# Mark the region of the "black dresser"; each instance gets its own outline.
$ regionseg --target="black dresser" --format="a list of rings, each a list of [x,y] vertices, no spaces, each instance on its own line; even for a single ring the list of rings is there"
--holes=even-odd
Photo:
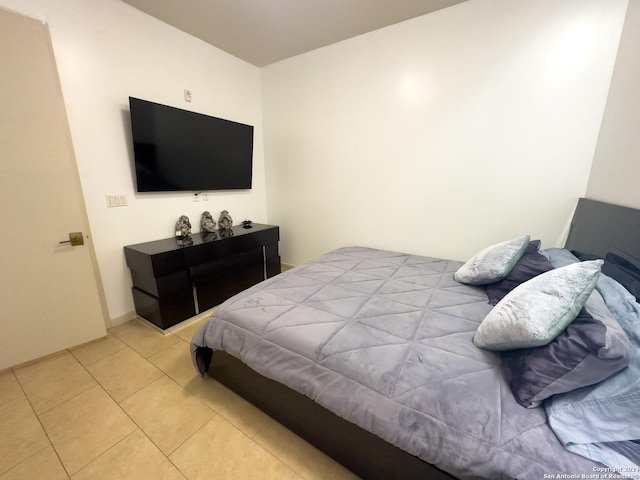
[[[180,245],[174,237],[124,247],[126,262],[130,270],[133,283],[132,290],[136,313],[161,328],[165,329],[221,303],[233,295],[261,281],[280,273],[280,258],[278,249],[279,227],[254,223],[251,228],[236,226],[230,231],[217,231],[215,236],[207,233],[197,233],[192,235],[192,242],[187,245]]]

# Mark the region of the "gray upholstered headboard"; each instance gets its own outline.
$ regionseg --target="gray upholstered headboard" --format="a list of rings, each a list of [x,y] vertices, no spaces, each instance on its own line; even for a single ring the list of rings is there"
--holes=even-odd
[[[606,203],[584,198],[580,198],[572,222],[565,248],[595,255],[605,259],[607,253],[612,252],[633,261],[636,265],[640,265],[640,210]]]

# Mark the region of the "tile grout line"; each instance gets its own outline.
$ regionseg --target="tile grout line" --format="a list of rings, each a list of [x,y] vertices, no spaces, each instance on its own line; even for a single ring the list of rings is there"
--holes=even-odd
[[[73,474],[76,475],[130,437],[139,430],[179,474],[188,479],[187,475],[169,458],[195,435],[203,429],[218,416],[248,439],[253,444],[292,472],[290,479],[306,477],[287,462],[277,456],[255,440],[256,436],[265,430],[266,426],[257,431],[251,436],[242,429],[236,426],[232,421],[212,407],[199,396],[184,386],[161,367],[152,362],[149,358],[174,346],[174,344],[166,346],[157,351],[145,356],[124,339],[108,329],[109,333],[122,342],[123,347],[102,357],[98,360],[91,361],[85,365],[71,349],[64,349],[52,355],[68,354],[90,377],[95,383],[86,389],[70,398],[44,411],[40,414],[36,413],[32,402],[27,395],[22,383],[19,379],[14,367],[9,368],[19,386],[23,396],[27,401],[41,428],[50,446],[53,450],[68,479],[72,478],[52,441],[41,420],[42,415],[74,399],[95,387],[99,387],[118,407],[121,412],[136,426],[135,430],[126,435],[79,469]],[[213,416],[193,432],[169,453],[163,452],[144,430],[127,412],[121,405],[106,389],[99,379],[90,372],[87,367],[96,362],[121,352],[124,348],[128,348],[141,358],[147,361],[162,373],[161,377],[143,386],[127,397],[123,401],[138,393],[152,384],[166,377],[179,388],[205,406],[213,412]],[[47,448],[46,446],[21,461],[10,467],[7,471],[11,470],[35,456]],[[176,337],[178,341],[189,343],[174,332],[169,332],[165,337],[171,336]],[[41,358],[33,361],[38,362]]]
[[[129,418],[136,427],[151,443],[158,451],[183,477],[188,479],[187,475],[171,460],[170,455],[176,451],[181,446],[219,414],[213,409],[198,399],[202,403],[214,413],[214,416],[206,422],[172,451],[170,454],[166,454],[135,420],[129,414],[115,398],[110,394],[95,376],[94,376],[82,365],[85,369],[125,415]],[[123,339],[112,333],[118,338],[130,349],[137,355],[150,363],[162,373],[161,377],[145,385],[121,401],[124,401],[151,385],[161,380],[165,377],[187,392],[191,395],[194,395],[176,381],[162,369],[154,364]],[[90,462],[82,467],[77,473],[104,455],[125,439],[132,435],[135,431],[126,436]],[[172,346],[168,346],[150,355],[151,356],[161,352]],[[176,336],[172,332],[170,335]],[[118,352],[112,354],[106,356],[108,357]]]
[[[24,389],[23,385],[15,371],[15,367],[11,367],[11,370],[22,392],[41,428],[50,446],[68,478],[71,479],[71,476],[67,468],[64,464],[58,452],[42,422],[39,414],[35,410],[32,402]],[[47,447],[42,448],[22,461],[11,467],[8,471],[32,458]],[[60,350],[60,352],[66,351],[70,353],[68,349]],[[56,407],[54,406],[47,410],[48,411]],[[62,402],[60,405],[66,402]]]
[[[138,430],[154,445],[163,456],[166,456],[159,447],[147,434],[142,428],[128,413],[102,384],[79,360],[78,362],[97,383],[105,393],[115,404],[122,413],[136,426],[136,430]],[[104,455],[127,438],[129,438],[136,431],[135,431],[128,434],[88,463],[76,472],[76,474]],[[133,352],[146,360],[142,355],[127,343],[120,339],[126,346],[125,348],[130,348]],[[146,385],[129,396],[126,398],[128,398],[155,382],[154,381]],[[108,355],[104,358],[114,355],[117,351]],[[165,377],[166,373],[160,370]],[[162,377],[161,377],[155,381],[159,381]]]
[[[267,427],[265,426],[255,432],[252,436],[248,435],[245,431],[237,426],[225,415],[219,412],[198,397],[192,392],[186,388],[161,369],[160,370],[179,387],[186,391],[189,395],[194,396],[203,404],[213,411],[215,415],[189,436],[166,457],[168,457],[174,453],[190,439],[200,431],[217,416],[218,416],[243,435],[256,446],[280,463],[284,465],[292,471],[291,480],[297,475],[304,480],[305,478],[302,473],[298,472],[294,467],[277,456],[271,451],[256,441],[255,437],[259,435]],[[263,413],[268,416],[269,419],[274,420],[270,416],[258,409]],[[179,468],[178,470],[186,476]],[[230,391],[237,395],[236,393],[231,390]],[[166,347],[164,350],[171,347]],[[176,335],[173,332],[171,334]]]
[[[25,390],[23,385],[15,371],[16,367],[11,367],[7,370],[11,372],[31,410],[47,440],[48,444],[10,467],[8,471],[29,460],[49,446],[54,452],[67,477],[71,480],[71,475],[60,456],[41,420],[42,415],[82,395],[93,388],[98,387],[113,401],[121,412],[135,425],[136,429],[127,435],[76,471],[74,475],[81,471],[111,450],[138,430],[145,436],[164,458],[184,477],[189,478],[168,457],[218,415],[220,414],[181,385],[161,368],[151,362],[148,358],[171,347],[170,345],[155,352],[146,357],[125,340],[113,332],[109,332],[123,343],[124,347],[108,354],[101,359],[107,358],[116,354],[125,348],[129,348],[134,354],[147,361],[162,373],[162,377],[147,384],[126,397],[123,401],[139,392],[150,385],[166,377],[177,386],[195,398],[207,408],[213,412],[213,417],[206,422],[182,442],[169,454],[165,454],[153,440],[144,430],[128,413],[121,405],[107,390],[97,377],[90,372],[85,364],[69,349],[63,349],[51,355],[57,355],[68,354],[90,377],[95,383],[86,389],[70,398],[49,408],[38,414]],[[175,336],[179,341],[183,341],[180,337],[171,332],[167,335]],[[42,359],[34,359],[33,364],[37,363]],[[96,360],[88,364],[95,363],[101,360]]]
[[[138,431],[144,433],[138,425],[134,422],[136,429],[128,434],[111,446],[104,451],[95,458],[84,465],[77,471],[73,474],[76,475],[80,473],[89,466],[96,461],[112,450],[117,446],[133,435]]]
[[[125,436],[89,462],[81,467],[74,475],[77,474],[110,451],[119,444],[132,435],[137,431],[140,431],[154,446],[159,452],[163,456],[173,465],[173,464],[168,457],[143,429],[128,413],[120,404],[100,382],[81,362],[76,359],[85,371],[95,380],[97,384],[103,391],[115,404],[122,413],[135,425],[136,429]],[[129,398],[148,386],[168,375],[163,371],[159,369],[164,376],[144,386],[126,398]],[[130,349],[137,355],[146,360],[146,358],[122,339],[120,339],[126,346],[124,347]],[[102,358],[107,358],[119,352],[119,350]],[[182,471],[178,469],[181,475],[186,477]]]
[[[120,404],[106,389],[102,384],[68,348],[55,353],[67,352],[82,369],[94,380],[95,384],[74,396],[44,411],[40,414],[36,413],[32,403],[25,391],[18,377],[12,369],[11,369],[24,395],[39,423],[50,445],[54,451],[68,478],[71,479],[71,475],[58,453],[58,452],[42,422],[40,416],[82,395],[93,388],[98,387],[113,401],[121,412],[136,426],[136,430],[140,430],[152,443],[160,452],[163,456],[167,457],[139,425],[123,408]],[[135,432],[131,432],[99,455],[80,468],[74,475],[78,473],[128,437]],[[127,343],[123,341],[125,348],[129,348],[136,354],[146,360],[143,356]],[[111,353],[102,358],[108,358],[123,349],[121,349],[116,352]],[[159,369],[164,376],[168,376],[165,372]],[[149,384],[141,388],[139,391],[149,385]],[[34,454],[27,458],[33,458]],[[19,464],[16,464],[10,468],[13,468]],[[43,449],[40,449],[37,453]]]
[[[212,421],[217,417],[219,417],[233,428],[242,434],[258,448],[259,448],[280,463],[284,465],[292,471],[291,479],[297,475],[304,479],[301,473],[297,472],[296,469],[284,461],[269,450],[257,442],[256,442],[254,438],[261,430],[257,431],[252,437],[234,424],[231,420],[226,418],[226,416],[216,410],[202,400],[195,394],[187,389],[165,372],[162,373],[177,386],[186,392],[190,396],[197,399],[201,403],[213,412],[214,416],[197,429],[185,439],[169,454],[164,454],[156,444],[156,446],[162,454],[166,456],[171,463],[176,467],[181,474],[188,478],[186,474],[176,465],[171,460],[170,456],[172,455],[195,435],[202,430]],[[146,434],[143,429],[139,427],[142,432]],[[159,381],[159,379],[151,383]]]
[[[67,349],[72,357],[83,370],[94,380],[95,384],[88,389],[63,402],[48,410],[47,412],[76,398],[97,386],[111,399],[112,399],[119,409],[130,419],[137,429],[141,429],[128,415],[109,393],[99,381],[86,367],[69,349]],[[131,432],[99,455],[77,470],[73,475],[75,475],[99,458],[116,445],[135,432]],[[47,436],[56,454],[68,477],[71,479],[72,477],[53,444],[47,433]],[[106,358],[114,354],[113,353],[106,356]],[[39,415],[38,418],[40,420]]]
[[[169,454],[165,454],[157,447],[160,451],[168,460],[185,478],[189,478],[186,473],[181,470],[173,461],[170,457],[172,455],[179,449],[188,441],[195,435],[201,431],[212,421],[218,416],[220,416],[220,414],[211,409],[214,413],[214,416],[197,429],[194,433],[190,435],[179,445]]]

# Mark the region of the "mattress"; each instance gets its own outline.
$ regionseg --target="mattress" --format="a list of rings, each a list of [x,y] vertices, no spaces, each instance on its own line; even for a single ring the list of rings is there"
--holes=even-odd
[[[460,262],[360,247],[347,247],[333,251],[242,292],[221,305],[192,338],[193,361],[204,375],[206,353],[223,349],[259,373],[304,394],[332,412],[429,463],[459,478],[502,478],[539,479],[549,475],[592,475],[598,464],[565,449],[548,425],[544,408],[524,408],[516,402],[502,375],[500,354],[475,347],[471,341],[479,325],[491,309],[484,288],[459,284],[452,277]]]

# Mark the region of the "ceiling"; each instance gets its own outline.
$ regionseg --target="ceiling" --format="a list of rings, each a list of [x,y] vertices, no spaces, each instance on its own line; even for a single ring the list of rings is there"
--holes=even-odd
[[[258,67],[265,66],[321,47],[460,3],[467,0],[121,0],[126,3],[144,12]]]

